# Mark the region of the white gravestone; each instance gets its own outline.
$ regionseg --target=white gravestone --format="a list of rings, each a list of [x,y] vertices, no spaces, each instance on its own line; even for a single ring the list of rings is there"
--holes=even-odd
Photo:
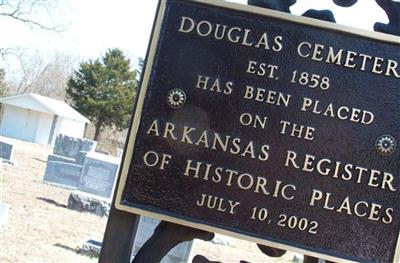
[[[83,165],[83,167],[78,187],[78,190],[103,197],[107,198],[111,198],[115,184],[116,179],[121,159],[111,156],[95,152],[89,152],[86,156]]]
[[[0,229],[4,229],[7,224],[9,215],[10,205],[5,203],[1,203],[0,201]]]

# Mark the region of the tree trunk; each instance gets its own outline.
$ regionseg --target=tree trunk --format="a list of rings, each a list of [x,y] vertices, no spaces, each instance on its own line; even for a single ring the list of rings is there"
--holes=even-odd
[[[94,141],[98,141],[98,140],[100,137],[101,129],[101,125],[95,125],[95,128]]]

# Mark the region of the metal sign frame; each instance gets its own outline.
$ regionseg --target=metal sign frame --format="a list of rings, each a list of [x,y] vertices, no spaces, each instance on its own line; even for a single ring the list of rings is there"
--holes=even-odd
[[[126,149],[120,173],[119,183],[117,189],[115,201],[115,208],[132,213],[153,217],[162,220],[203,230],[219,233],[265,245],[296,252],[332,261],[343,262],[356,262],[353,261],[327,255],[287,245],[245,235],[211,226],[204,224],[200,224],[176,218],[165,214],[161,214],[138,208],[136,208],[122,204],[122,197],[130,166],[135,146],[135,141],[141,117],[143,113],[142,110],[149,83],[160,35],[161,30],[165,17],[166,7],[168,2],[174,0],[160,0],[152,36],[147,57],[147,62],[144,70],[143,77],[135,108],[132,124],[128,136]],[[222,1],[192,0],[187,1],[213,7],[235,10],[297,23],[325,29],[343,32],[389,43],[400,44],[400,37],[385,34],[376,32],[368,31],[308,18],[291,15],[285,13],[252,6],[236,4]],[[400,239],[398,234],[397,248],[394,257],[394,262],[400,262]]]

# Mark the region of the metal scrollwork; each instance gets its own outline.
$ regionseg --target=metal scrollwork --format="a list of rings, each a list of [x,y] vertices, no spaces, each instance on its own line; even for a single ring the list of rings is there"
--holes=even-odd
[[[307,11],[301,16],[312,18],[326,21],[331,22],[336,22],[334,15],[330,10],[319,10],[311,9]]]
[[[297,0],[252,0],[248,0],[248,5],[251,5],[266,8],[284,12],[290,13],[290,6],[294,5],[297,1]]]
[[[355,4],[355,2],[356,4],[358,0],[333,0],[334,3],[339,6],[344,7],[349,7]]]
[[[374,28],[375,31],[394,35],[400,36],[400,2],[396,2],[392,0],[376,0],[377,4],[385,11],[389,19],[389,23],[385,24],[378,22],[375,23]],[[251,5],[261,7],[283,12],[290,13],[290,7],[298,1],[296,0],[248,0],[248,5]],[[334,15],[330,10],[318,10],[310,9],[303,14],[302,16],[308,17],[331,22],[336,22]],[[286,251],[260,245],[258,245],[261,251],[268,256],[277,257],[284,255]],[[332,0],[337,5],[343,7],[349,7],[354,5],[359,0]],[[317,263],[319,259],[308,256],[304,256],[304,262],[309,263]]]
[[[396,2],[392,0],[376,0],[377,4],[385,11],[389,19],[389,23],[388,24],[384,24],[379,22],[375,23],[374,28],[375,31],[381,32],[394,35],[400,36],[400,2]]]
[[[389,23],[385,24],[380,22],[376,22],[374,26],[374,31],[400,36],[400,2],[392,0],[375,0],[380,7],[385,11],[389,19]],[[298,0],[248,0],[248,4],[256,6],[270,9],[283,12],[290,13],[290,7],[295,4]],[[317,10],[311,9],[306,11],[302,16],[318,19],[331,22],[335,22],[335,18],[333,14],[330,10]],[[332,0],[337,5],[343,7],[349,7],[354,5],[359,0]]]

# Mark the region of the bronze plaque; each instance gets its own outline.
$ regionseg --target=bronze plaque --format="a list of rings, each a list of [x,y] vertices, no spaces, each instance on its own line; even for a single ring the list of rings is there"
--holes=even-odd
[[[397,262],[399,258],[397,251],[400,220],[399,169],[399,151],[396,144],[400,139],[399,119],[400,115],[400,38],[383,34],[358,30],[333,24],[253,7],[214,1],[196,1],[168,0],[160,3],[122,167],[116,202],[117,208],[197,228],[229,235],[280,248],[287,249],[334,261],[347,262]]]

